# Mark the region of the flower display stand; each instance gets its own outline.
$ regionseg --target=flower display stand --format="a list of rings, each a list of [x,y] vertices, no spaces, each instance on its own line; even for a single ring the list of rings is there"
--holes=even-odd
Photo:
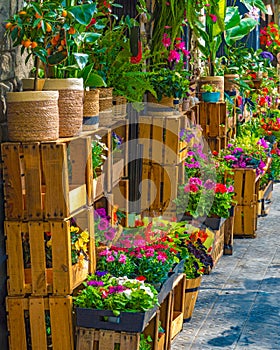
[[[47,142],[41,143],[37,142],[25,143],[3,143],[2,146],[4,189],[5,203],[5,216],[7,220],[25,220],[62,219],[68,217],[74,212],[87,204],[87,194],[90,189],[87,171],[90,166],[91,145],[88,137],[74,138],[66,140],[62,139],[56,142]]]
[[[200,284],[201,286],[201,276],[199,276],[199,277],[191,279],[186,279],[185,298],[184,318],[184,322],[189,322],[191,319],[195,306],[198,295]]]
[[[71,258],[71,245],[70,220],[58,221],[53,220],[45,221],[31,221],[27,222],[19,221],[5,221],[6,248],[7,254],[8,293],[11,296],[15,296],[31,294],[34,296],[43,296],[52,293],[55,295],[64,295],[71,294],[75,288],[85,280],[88,273],[93,273],[95,270],[95,246],[93,230],[93,211],[91,207],[88,209],[83,209],[74,216],[77,224],[81,226],[81,230],[87,229],[89,233],[90,239],[88,246],[88,260],[84,260],[82,266],[77,265],[72,265]],[[46,268],[45,233],[51,233],[52,251],[52,268]],[[25,268],[26,250],[29,245],[29,250],[31,264],[30,268]],[[26,242],[23,249],[23,238]]]
[[[9,350],[18,350],[39,349],[43,350],[52,349],[57,350],[61,349],[74,350],[74,337],[72,329],[73,325],[72,318],[72,296],[50,296],[48,297],[30,297],[26,298],[20,297],[7,297],[6,304],[8,314],[9,346]],[[47,334],[47,329],[50,329],[50,334]]]
[[[115,350],[117,345],[119,350],[140,350],[140,332],[128,332],[122,331],[110,330],[87,328],[79,327],[79,325],[76,329],[77,339],[76,350],[101,350],[105,349],[110,350]],[[151,344],[151,349],[154,350],[159,349],[157,340],[158,338],[159,312],[155,312],[152,318],[151,318],[142,333],[146,336],[150,336],[153,340]],[[131,315],[131,324],[133,327],[133,312]]]

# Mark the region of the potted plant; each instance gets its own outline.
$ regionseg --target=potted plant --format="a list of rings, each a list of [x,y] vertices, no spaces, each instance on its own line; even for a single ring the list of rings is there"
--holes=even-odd
[[[88,41],[94,40],[94,36],[82,35],[96,11],[96,4],[91,1],[87,4],[75,5],[76,2],[69,0],[65,3],[59,0],[51,1],[48,0],[39,2],[35,1],[30,1],[26,2],[22,9],[10,18],[6,26],[8,35],[12,38],[14,46],[20,46],[22,54],[27,53],[26,62],[33,57],[35,69],[34,89],[37,90],[38,82],[39,69],[43,67],[44,75],[45,78],[59,78],[55,81],[49,79],[45,82],[43,90],[59,90],[59,96],[58,103],[60,120],[59,121],[59,136],[72,136],[78,133],[81,129],[82,124],[83,92],[83,79],[77,80],[77,74],[74,81],[67,81],[65,86],[62,82],[61,78],[69,77],[66,67],[76,63],[80,65],[84,57],[79,51],[78,43],[81,38]]]
[[[84,288],[79,291],[78,295],[73,298],[75,309],[77,326],[89,328],[102,329],[106,329],[118,331],[135,332],[142,332],[158,307],[157,292],[153,286],[136,279],[130,279],[126,277],[116,277],[112,276],[105,271],[97,271],[95,275],[89,276],[87,282],[84,282]]]
[[[220,97],[220,91],[219,91],[217,86],[213,84],[202,84],[200,88],[201,93],[201,97],[204,102],[210,102],[215,103],[219,101]]]

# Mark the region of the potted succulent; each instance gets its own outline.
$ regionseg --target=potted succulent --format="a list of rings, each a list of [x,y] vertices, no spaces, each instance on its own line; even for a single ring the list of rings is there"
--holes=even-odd
[[[201,93],[201,97],[204,102],[208,102],[215,103],[219,101],[221,92],[218,89],[217,85],[211,84],[202,84],[200,88]]]

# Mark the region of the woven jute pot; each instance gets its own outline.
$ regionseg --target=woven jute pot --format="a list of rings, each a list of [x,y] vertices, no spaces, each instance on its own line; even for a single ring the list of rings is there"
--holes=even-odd
[[[100,126],[109,126],[112,124],[113,108],[113,88],[100,88],[99,91],[99,122]]]
[[[174,114],[174,108],[173,110],[174,104],[174,99],[173,97],[163,96],[161,100],[159,101],[150,93],[148,93],[147,95],[148,109],[147,107],[148,113],[149,115],[154,116],[169,116]]]
[[[46,79],[44,86],[44,90],[59,90],[58,108],[59,106],[59,137],[71,137],[79,134],[82,129],[83,115],[83,98],[84,94],[83,79],[81,78],[70,78],[66,79]]]
[[[220,92],[220,97],[219,102],[224,101],[224,76],[207,76],[205,77],[200,77],[197,83],[199,97],[201,97],[201,86],[205,84],[211,84],[216,85],[218,89]]]
[[[85,91],[84,94],[83,115],[83,130],[94,130],[98,128],[99,124],[99,90],[97,89],[91,89],[93,90]]]
[[[237,74],[225,74],[224,77],[224,91],[228,93],[231,93],[236,92],[236,95],[238,92],[238,86],[235,80],[235,79],[239,77],[239,75]]]
[[[125,116],[127,112],[127,100],[125,97],[121,96],[113,96],[113,115],[116,117]]]
[[[34,91],[35,78],[23,78],[22,81],[22,90],[25,91]],[[44,86],[45,80],[46,79],[38,79],[37,82],[37,91],[42,91]]]
[[[25,91],[23,92],[11,92],[7,93],[7,111],[8,133],[8,137],[10,141],[50,141],[58,139],[59,135],[59,122],[58,99],[58,91]]]

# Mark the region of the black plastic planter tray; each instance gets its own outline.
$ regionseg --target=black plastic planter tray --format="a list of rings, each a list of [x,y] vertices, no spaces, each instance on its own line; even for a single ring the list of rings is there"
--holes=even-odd
[[[80,327],[97,329],[112,330],[116,331],[137,332],[142,332],[150,321],[154,315],[158,308],[158,305],[153,308],[145,312],[121,312],[119,316],[115,316],[112,311],[108,310],[102,310],[83,308],[75,308],[76,316],[76,326]]]

